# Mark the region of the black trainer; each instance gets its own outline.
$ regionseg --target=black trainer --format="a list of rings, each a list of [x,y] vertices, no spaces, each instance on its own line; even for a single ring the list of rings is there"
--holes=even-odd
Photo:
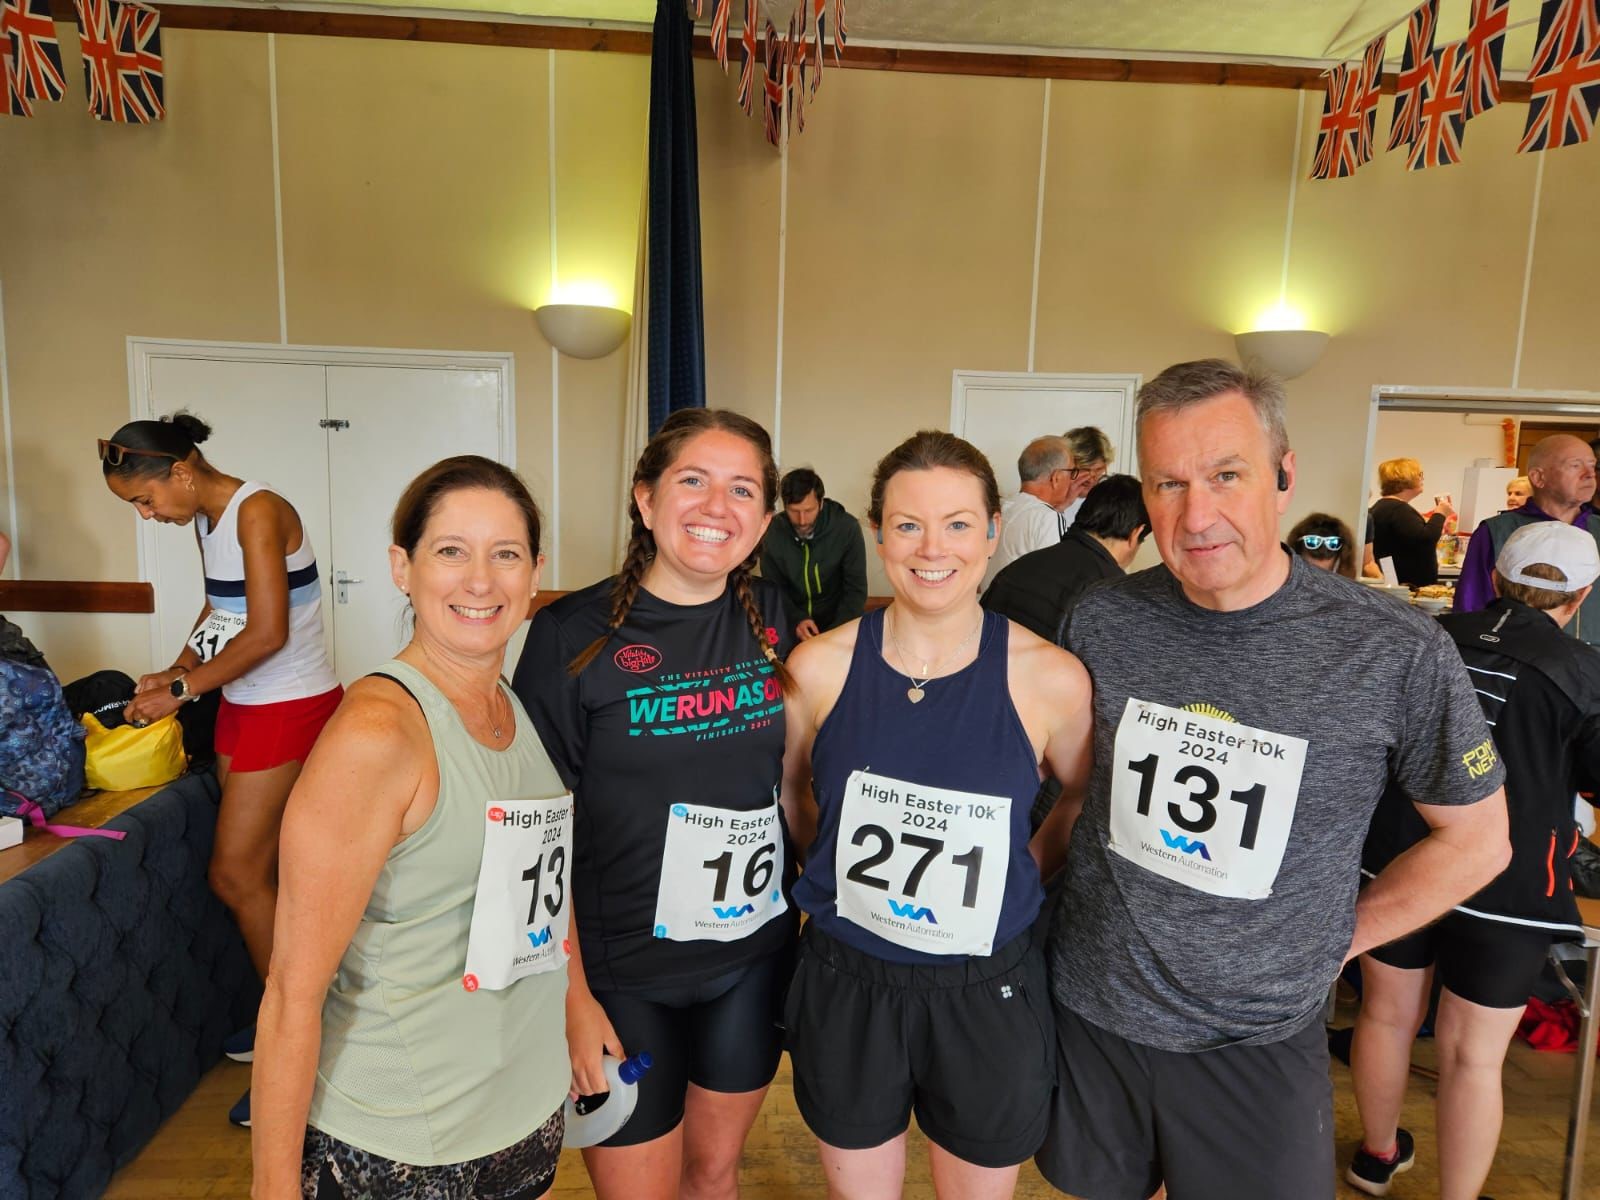
[[[1351,1186],[1372,1196],[1382,1197],[1388,1193],[1394,1176],[1409,1170],[1414,1164],[1414,1141],[1410,1132],[1400,1127],[1396,1134],[1396,1156],[1391,1162],[1369,1153],[1364,1144],[1359,1146],[1345,1177]]]

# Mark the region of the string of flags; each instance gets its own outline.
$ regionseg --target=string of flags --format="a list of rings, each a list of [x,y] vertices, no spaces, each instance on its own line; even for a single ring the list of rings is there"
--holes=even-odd
[[[814,99],[823,75],[830,22],[830,0],[797,0],[785,30],[781,30],[763,13],[760,0],[743,0],[743,26],[738,42],[741,60],[736,102],[748,116],[760,105],[766,139],[775,146],[781,142],[785,94],[792,128],[804,132],[807,102]],[[717,62],[728,74],[731,11],[734,0],[712,0],[710,43]],[[845,0],[831,0],[832,53],[836,66],[847,42]],[[704,0],[693,0],[696,19],[703,16]]]
[[[1406,40],[1396,83],[1387,150],[1405,149],[1410,170],[1460,163],[1467,123],[1500,103],[1502,61],[1511,0],[1471,0],[1468,35],[1443,47],[1434,47],[1439,0],[1425,0],[1406,19]],[[1530,104],[1519,154],[1589,142],[1600,110],[1600,0],[1542,0],[1536,46],[1528,73]],[[1326,72],[1324,101],[1310,177],[1314,179],[1346,178],[1372,159],[1385,44],[1388,29],[1367,44],[1359,61],[1343,62]]]
[[[162,120],[165,112],[164,75],[158,10],[128,0],[74,0],[89,111],[96,119],[119,123],[150,123]],[[0,0],[0,84],[4,90],[4,115],[31,117],[40,103],[61,101],[67,88],[61,49],[47,0]]]

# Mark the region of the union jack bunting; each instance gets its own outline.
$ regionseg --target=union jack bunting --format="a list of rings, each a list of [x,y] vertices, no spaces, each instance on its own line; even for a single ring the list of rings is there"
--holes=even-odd
[[[1410,149],[1408,168],[1412,170],[1459,163],[1465,124],[1464,64],[1462,60],[1464,42],[1458,41],[1441,48],[1431,56],[1422,91],[1418,131]]]
[[[754,83],[757,43],[756,23],[759,5],[757,0],[746,0],[744,26],[741,38],[742,65],[737,97],[737,101],[747,116],[753,112],[755,91]]]
[[[846,12],[845,8],[846,0],[834,0],[834,41],[833,45],[835,62],[839,62],[842,51],[847,42],[847,35]]]
[[[1365,49],[1358,81],[1358,109],[1361,119],[1358,131],[1356,157],[1358,162],[1364,164],[1372,159],[1377,113],[1381,92],[1383,58],[1385,50],[1386,34],[1379,34]]]
[[[47,0],[0,0],[0,71],[4,72],[8,114],[32,116],[34,101],[59,101],[65,92],[65,77],[60,48]]]
[[[1510,0],[1472,0],[1469,31],[1465,40],[1464,58],[1465,116],[1468,120],[1499,104],[1501,65],[1508,20]]]
[[[1310,178],[1315,179],[1343,178],[1353,174],[1359,164],[1358,153],[1360,130],[1363,123],[1360,108],[1360,85],[1359,72],[1352,72],[1350,64],[1338,64],[1327,73],[1325,84],[1325,100]]]
[[[827,0],[810,0],[812,11],[812,23],[814,34],[815,55],[816,59],[812,85],[812,93],[814,97],[817,88],[820,84],[824,66],[825,57]]]
[[[763,109],[765,133],[768,141],[774,145],[779,144],[783,96],[783,49],[775,26],[768,18],[765,25],[763,94]]]
[[[788,76],[791,116],[800,132],[805,130],[805,110],[807,98],[807,60],[809,40],[804,26],[804,8],[801,7],[801,24],[793,43]]]
[[[151,123],[164,118],[164,82],[160,43],[160,17],[158,11],[120,0],[75,0],[90,113],[98,119],[121,123]]]
[[[1600,105],[1600,0],[1546,0],[1541,9],[1539,34],[1528,77],[1531,92],[1528,121],[1518,152],[1538,151],[1589,141]]]
[[[728,70],[728,30],[732,0],[714,0],[714,4],[710,32],[710,43],[716,60],[726,74]],[[699,4],[697,0],[697,17],[699,14]]]
[[[1408,22],[1407,39],[1400,72],[1396,76],[1396,97],[1387,149],[1393,150],[1402,145],[1410,145],[1415,139],[1419,125],[1422,89],[1433,53],[1434,32],[1437,24],[1438,0],[1426,0],[1411,15]]]

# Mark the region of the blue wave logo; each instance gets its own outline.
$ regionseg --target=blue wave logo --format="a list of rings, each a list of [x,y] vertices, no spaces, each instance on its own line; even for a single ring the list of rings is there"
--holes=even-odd
[[[527,935],[533,948],[538,948],[550,943],[552,939],[551,927],[547,925],[537,932],[529,931]]]
[[[740,906],[723,907],[714,905],[712,910],[719,919],[727,920],[753,914],[755,910],[754,905],[748,903]]]
[[[1210,855],[1204,842],[1197,840],[1192,840],[1184,835],[1174,835],[1165,829],[1161,829],[1160,833],[1168,848],[1179,850],[1185,854],[1197,854],[1206,861],[1210,861]]]
[[[901,903],[891,898],[886,901],[893,915],[913,921],[919,921],[926,920],[929,924],[938,925],[933,909],[915,905],[909,902]]]

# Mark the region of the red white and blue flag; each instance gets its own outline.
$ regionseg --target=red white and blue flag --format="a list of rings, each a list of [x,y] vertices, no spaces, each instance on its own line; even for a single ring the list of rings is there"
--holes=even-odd
[[[1396,97],[1387,149],[1393,150],[1402,145],[1410,145],[1415,139],[1420,122],[1422,90],[1433,55],[1434,32],[1437,24],[1438,0],[1426,0],[1410,16],[1407,29],[1407,39],[1400,70],[1396,77]]]
[[[809,0],[811,5],[814,42],[816,59],[812,85],[813,96],[821,81],[825,58],[827,0]]]
[[[1468,120],[1499,104],[1501,67],[1509,14],[1510,0],[1472,0],[1469,30],[1465,40],[1464,60],[1465,115]]]
[[[1358,151],[1363,120],[1361,110],[1360,71],[1352,71],[1349,63],[1342,63],[1328,71],[1325,82],[1325,100],[1310,178],[1315,179],[1343,178],[1353,174],[1359,165]]]
[[[160,43],[160,14],[156,10],[122,0],[75,0],[90,113],[98,119],[121,123],[151,123],[164,118],[164,79]]]
[[[0,0],[0,71],[4,76],[6,111],[9,115],[32,116],[35,101],[59,101],[65,92],[65,72],[48,0]]]
[[[766,137],[771,144],[776,145],[780,142],[780,127],[783,99],[783,49],[775,26],[769,18],[765,25],[763,92],[763,112]]]
[[[1600,106],[1600,0],[1546,0],[1541,10],[1539,34],[1528,77],[1531,94],[1527,127],[1518,148],[1519,152],[1539,151],[1589,141]]]
[[[756,23],[758,15],[758,0],[746,0],[744,26],[741,38],[742,67],[737,96],[737,102],[747,115],[753,112],[755,94],[754,75],[756,64],[757,38]]]
[[[717,62],[726,73],[728,69],[728,32],[732,0],[714,0],[710,33],[710,44]],[[699,10],[697,1],[697,16]]]
[[[1358,80],[1358,108],[1361,118],[1356,155],[1359,163],[1366,163],[1372,159],[1378,106],[1381,94],[1382,71],[1386,34],[1381,34],[1369,43],[1363,54],[1362,66]]]
[[[1418,131],[1409,151],[1408,168],[1414,170],[1459,163],[1465,126],[1465,65],[1462,60],[1465,43],[1459,40],[1439,49],[1431,56],[1422,89]]]

